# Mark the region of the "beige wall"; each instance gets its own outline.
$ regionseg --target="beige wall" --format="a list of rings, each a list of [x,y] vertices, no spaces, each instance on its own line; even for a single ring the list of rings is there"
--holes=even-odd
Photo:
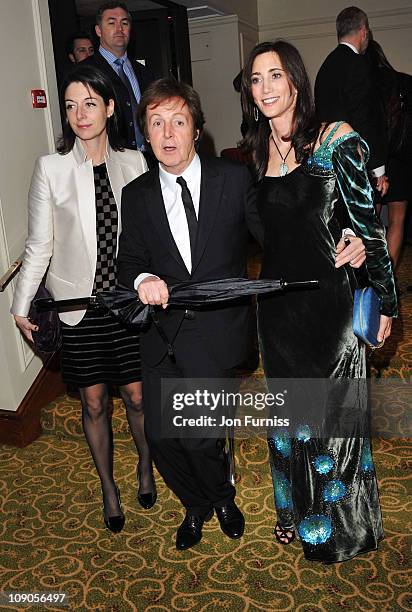
[[[215,7],[227,14],[234,14],[238,16],[239,20],[244,22],[257,28],[258,20],[258,0],[211,0],[210,2],[204,3]]]
[[[310,76],[313,81],[320,66],[326,56],[337,44],[335,25],[336,14],[351,3],[334,0],[311,0],[311,2],[299,2],[297,11],[297,3],[286,0],[258,0],[259,41],[283,38],[295,44],[302,54]],[[371,27],[377,40],[382,46],[388,58],[396,69],[412,73],[412,0],[396,0],[389,6],[386,0],[364,0],[359,6],[368,14]]]
[[[2,94],[0,98],[1,133],[0,146],[0,269],[0,276],[22,252],[27,231],[27,193],[35,159],[38,155],[50,152],[54,149],[54,137],[59,128],[59,117],[47,0],[2,0],[2,17],[0,23],[0,72],[2,76]],[[12,296],[11,285],[0,296],[0,409],[16,410],[40,369],[41,363],[23,341],[9,313]],[[48,97],[49,109],[32,109],[30,89],[45,89]]]
[[[210,136],[210,142],[215,148],[208,147],[208,151],[219,155],[222,149],[235,146],[241,137],[240,129],[241,115],[239,96],[233,88],[232,81],[239,71],[242,64],[241,49],[245,48],[246,53],[257,40],[257,30],[245,23],[239,24],[237,16],[226,16],[207,19],[194,19],[189,22],[189,27],[192,63],[193,85],[200,95],[206,118],[205,134],[203,141]]]

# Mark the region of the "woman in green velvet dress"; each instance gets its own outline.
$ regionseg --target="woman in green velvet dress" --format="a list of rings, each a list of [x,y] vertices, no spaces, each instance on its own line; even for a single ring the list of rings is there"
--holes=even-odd
[[[352,332],[353,288],[352,268],[347,266],[336,268],[334,259],[341,228],[350,221],[355,232],[364,241],[369,281],[381,298],[380,341],[390,336],[392,317],[396,315],[396,295],[384,231],[374,213],[372,191],[365,168],[368,146],[349,125],[342,122],[320,126],[315,116],[309,80],[299,53],[293,46],[283,41],[258,44],[251,53],[243,72],[242,95],[243,111],[249,122],[244,144],[253,152],[258,185],[258,208],[266,231],[261,278],[284,278],[289,281],[319,278],[318,290],[293,291],[260,300],[258,311],[259,334],[264,368],[269,387],[273,378],[294,378],[292,392],[312,379],[356,383],[365,378],[365,347]],[[299,407],[300,418],[307,412],[307,422],[297,421],[291,413],[291,433],[272,430],[268,436],[277,518],[275,537],[282,544],[291,543],[298,532],[306,558],[331,564],[377,548],[383,534],[377,486],[368,435],[363,427],[367,418],[367,396],[362,392],[353,394],[353,388],[343,390],[334,403],[327,397],[328,414],[322,416],[330,425],[339,423],[343,405],[352,392],[348,432],[312,429],[308,422],[314,415],[314,403]]]

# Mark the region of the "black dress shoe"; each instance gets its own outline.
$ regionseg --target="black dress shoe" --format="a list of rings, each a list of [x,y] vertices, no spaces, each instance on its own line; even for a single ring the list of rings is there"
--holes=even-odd
[[[103,505],[103,514],[105,526],[114,533],[118,533],[122,531],[125,523],[125,517],[121,508],[120,494],[119,490],[116,486],[116,491],[120,509],[121,514],[113,516],[107,516]]]
[[[224,506],[215,508],[218,519],[222,530],[229,538],[237,539],[243,536],[245,523],[243,515],[234,502],[232,502]]]
[[[176,550],[185,550],[194,546],[202,539],[202,530],[203,524],[211,519],[213,515],[213,509],[210,512],[203,516],[186,514],[185,518],[177,531],[176,540]]]

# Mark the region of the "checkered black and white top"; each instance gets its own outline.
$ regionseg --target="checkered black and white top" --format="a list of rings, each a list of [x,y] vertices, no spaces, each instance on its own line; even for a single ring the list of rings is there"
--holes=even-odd
[[[93,292],[107,290],[115,286],[116,282],[116,255],[118,223],[118,213],[116,203],[111,188],[106,166],[104,163],[94,167],[94,176],[96,200],[96,222],[97,244],[97,257],[96,270],[93,289]]]
[[[139,336],[135,329],[126,326],[104,309],[89,307],[81,321],[76,326],[62,325],[63,341],[61,355],[61,371],[64,382],[81,387],[86,387],[102,383],[112,383],[118,385],[124,385],[141,380],[139,345]],[[118,223],[118,215],[116,203],[112,192],[105,164],[94,167],[94,177],[96,200],[97,261],[93,292],[112,289],[116,284],[116,258]]]

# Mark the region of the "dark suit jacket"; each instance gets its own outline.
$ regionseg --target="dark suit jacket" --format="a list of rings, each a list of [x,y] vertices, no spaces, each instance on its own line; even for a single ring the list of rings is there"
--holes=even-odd
[[[375,89],[369,65],[364,56],[357,54],[345,44],[339,44],[329,55],[322,65],[316,78],[315,87],[315,99],[317,115],[321,121],[328,122],[343,120],[349,123],[368,143],[370,150],[370,156],[367,166],[369,170],[385,164],[387,156],[387,137],[385,119],[378,101],[378,93]]]
[[[102,55],[97,50],[94,55],[83,61],[86,63],[93,64],[101,69],[110,79],[114,88],[120,110],[120,117],[121,121],[120,130],[124,146],[131,149],[136,149],[135,134],[133,122],[132,109],[129,99],[129,94],[127,89],[115,71]],[[136,60],[129,58],[133,68],[142,94],[155,77],[151,71]]]
[[[192,274],[188,272],[173,238],[168,222],[161,191],[158,166],[127,185],[122,191],[122,226],[117,263],[119,283],[132,288],[136,277],[143,272],[153,273],[171,285],[191,280],[198,281],[236,277],[246,277],[248,228],[258,241],[262,242],[263,232],[255,203],[255,191],[246,167],[227,160],[213,158],[207,159],[201,158],[201,190],[199,208],[198,236]],[[196,311],[196,324],[206,346],[221,368],[231,368],[245,359],[249,310],[247,302],[242,304]],[[156,328],[152,325],[141,337],[141,357],[150,365],[157,365],[165,354],[166,348]],[[174,339],[182,321],[184,312],[171,307],[165,310],[158,309],[158,317],[170,341]]]

